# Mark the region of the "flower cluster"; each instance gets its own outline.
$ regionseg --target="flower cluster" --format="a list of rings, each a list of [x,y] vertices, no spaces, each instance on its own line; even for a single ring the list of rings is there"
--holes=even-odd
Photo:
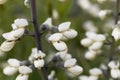
[[[102,74],[102,73],[101,69],[98,68],[94,68],[89,70],[90,76],[82,75],[79,77],[79,80],[98,80],[100,75]]]
[[[5,52],[7,52],[11,50],[14,46],[16,42],[16,40],[18,40],[24,33],[26,26],[28,26],[28,21],[26,19],[20,18],[22,19],[16,19],[12,25],[12,31],[5,33],[2,34],[3,37],[6,41],[3,42],[0,47],[0,55],[1,55]]]
[[[120,78],[120,73],[119,66],[120,66],[118,61],[112,61],[108,63],[108,67],[110,68],[110,72],[111,76],[113,79],[117,79]]]
[[[29,57],[29,61],[34,64],[35,68],[41,69],[41,67],[43,67],[45,63],[44,59],[43,59],[45,56],[45,52],[44,54],[41,50],[37,50],[37,48],[33,48],[32,51],[31,55]]]
[[[64,61],[64,66],[67,70],[68,75],[73,77],[77,76],[83,72],[83,68],[80,66],[76,65],[77,60],[75,58],[71,58],[73,57],[69,54],[65,52],[59,52],[55,55],[58,56],[62,59],[63,63]]]
[[[99,34],[92,32],[86,32],[86,34],[87,38],[82,39],[80,43],[85,47],[87,47],[89,49],[85,54],[85,58],[89,60],[91,60],[95,58],[98,53],[99,55],[100,51],[100,50],[103,44],[106,39],[106,38],[103,34]]]

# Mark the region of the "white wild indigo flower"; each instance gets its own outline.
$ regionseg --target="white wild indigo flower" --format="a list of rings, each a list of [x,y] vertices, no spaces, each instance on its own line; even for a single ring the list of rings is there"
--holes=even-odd
[[[28,80],[29,76],[30,75],[25,75],[21,74],[17,76],[16,80]]]

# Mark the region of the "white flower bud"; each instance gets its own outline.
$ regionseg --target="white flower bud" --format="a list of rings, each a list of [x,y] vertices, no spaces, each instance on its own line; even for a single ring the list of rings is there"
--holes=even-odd
[[[65,67],[72,67],[76,64],[77,60],[73,58],[74,59],[69,59],[65,61],[64,66]]]
[[[55,71],[51,71],[51,72],[48,76],[48,78],[49,80],[54,79],[55,73]]]
[[[20,28],[26,28],[24,27],[28,26],[28,21],[26,19],[20,18],[21,19],[16,19],[14,22],[15,25]]]
[[[96,56],[96,52],[91,50],[89,52],[88,50],[85,54],[85,58],[89,60],[93,60]]]
[[[100,49],[102,47],[103,43],[104,42],[95,42],[88,48],[91,50],[95,50],[95,51]]]
[[[43,67],[45,63],[43,59],[37,59],[39,60],[34,60],[34,66],[39,69],[41,69],[41,67]]]
[[[72,58],[72,55],[70,54],[66,54],[66,55],[63,59],[63,61],[65,61]]]
[[[101,42],[106,40],[106,37],[104,35],[100,34],[96,35],[97,36],[93,39],[96,41],[97,41]]]
[[[72,29],[70,29],[68,30],[63,32],[63,35],[69,39],[72,39],[76,37],[78,33],[76,33],[78,32]]]
[[[66,57],[67,53],[65,52],[58,52],[57,51],[56,56],[60,56],[61,59],[64,59]]]
[[[27,74],[32,73],[32,69],[26,66],[20,66],[19,69],[19,73],[23,74]]]
[[[93,75],[89,76],[89,79],[87,80],[98,80],[98,76],[91,76]]]
[[[13,59],[8,59],[8,64],[13,67],[19,67],[20,65],[20,61],[16,59],[12,58]]]
[[[52,18],[47,18],[47,20],[42,24],[44,25],[48,25],[50,28],[53,27],[52,22]]]
[[[24,0],[24,5],[29,8],[30,6],[30,4],[29,0]]]
[[[11,25],[13,30],[19,29],[18,28],[14,23]]]
[[[62,34],[60,33],[55,33],[49,37],[48,40],[53,42],[54,40],[55,42],[60,40],[62,38]]]
[[[53,19],[58,19],[59,15],[57,10],[55,9],[53,9],[52,13]]]
[[[21,74],[17,76],[16,80],[28,80],[29,76],[30,75],[25,75]]]
[[[81,44],[85,47],[89,47],[93,42],[94,41],[88,38],[85,38],[81,40]]]
[[[112,30],[112,35],[116,41],[120,39],[120,28],[119,27],[115,27],[113,31]]]
[[[59,51],[63,51],[67,49],[67,45],[63,42],[61,41],[57,41],[59,42],[53,42],[53,46]]]
[[[83,68],[77,65],[76,66],[68,68],[68,71],[74,75],[74,76],[78,76],[79,74],[83,72]]]
[[[90,69],[89,72],[90,74],[94,76],[98,76],[102,74],[102,70],[98,68],[92,68],[94,69]]]
[[[20,38],[24,33],[25,29],[24,28],[21,28],[14,30],[14,37],[16,38]]]
[[[72,22],[63,22],[65,23],[61,23],[58,27],[59,32],[67,31],[70,27],[71,23]]]
[[[4,33],[2,34],[3,38],[9,41],[13,40],[17,40],[19,38],[15,38],[14,35],[14,31],[12,31],[10,32]]]
[[[115,69],[119,68],[120,65],[118,61],[116,62],[117,61],[112,61],[108,63],[108,65],[111,69]]]
[[[79,77],[79,80],[89,80],[89,76],[88,76],[83,75]]]
[[[18,70],[17,68],[9,66],[8,66],[4,68],[3,73],[6,75],[10,76],[16,73]]]
[[[86,32],[86,36],[90,39],[94,40],[94,38],[95,38],[97,34],[94,32]]]
[[[5,41],[1,44],[0,48],[1,50],[6,52],[11,50],[14,46],[15,45],[15,41],[9,41],[11,42]]]
[[[118,69],[112,69],[111,72],[112,79],[113,78],[115,79],[120,78],[120,70]]]

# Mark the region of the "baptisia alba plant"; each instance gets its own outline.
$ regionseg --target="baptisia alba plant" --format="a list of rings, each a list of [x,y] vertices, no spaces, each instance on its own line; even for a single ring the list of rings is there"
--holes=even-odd
[[[7,61],[3,69],[3,73],[8,76],[10,76],[18,74],[15,78],[14,80],[32,80],[31,76],[33,76],[33,78],[36,71],[41,72],[37,74],[41,77],[36,77],[37,79],[42,78],[39,80],[60,80],[58,79],[65,80],[119,80],[120,78],[120,71],[119,54],[120,50],[120,46],[118,46],[120,37],[120,30],[119,11],[120,0],[116,0],[117,5],[116,14],[116,18],[115,23],[114,25],[114,20],[109,18],[109,21],[108,18],[110,16],[114,13],[112,9],[104,9],[105,6],[102,6],[106,3],[115,3],[115,0],[92,0],[94,1],[89,0],[71,0],[72,1],[65,0],[55,0],[55,2],[54,2],[50,0],[42,1],[48,5],[44,8],[47,13],[47,7],[49,16],[43,16],[42,15],[40,19],[44,17],[47,20],[41,20],[41,24],[39,25],[38,21],[37,10],[39,10],[35,7],[41,6],[43,7],[43,5],[38,5],[36,6],[36,1],[38,0],[24,0],[23,4],[28,8],[26,9],[30,9],[31,18],[16,18],[11,25],[12,30],[8,31],[10,32],[5,32],[1,35],[4,39],[0,46],[0,57],[4,57],[3,56],[14,48],[18,41],[20,41],[24,38],[28,38],[32,37],[35,41],[32,43],[36,43],[36,46],[32,46],[31,51],[29,50],[30,53],[27,58],[28,59],[22,60],[10,57]],[[55,5],[58,1],[61,5],[62,4],[69,2],[71,2],[73,1],[72,9],[70,11],[69,10],[70,14],[69,13],[71,19],[67,21],[65,20],[62,21],[62,16],[66,17],[66,14],[63,14],[64,8],[60,8],[61,10],[59,12],[59,4]],[[85,17],[84,18],[83,25],[83,29],[85,29],[85,34],[85,35],[81,33],[84,32],[81,28],[82,24],[82,18],[80,21],[80,26],[73,23],[77,23],[79,19],[73,19],[77,17],[79,18]],[[1,0],[0,5],[5,3],[8,0]],[[85,15],[81,17],[78,17],[79,13],[76,11],[80,8],[80,16]],[[90,20],[87,20],[86,13],[88,15]],[[74,26],[78,26],[79,27],[75,30]],[[61,78],[61,73],[64,78],[66,79]],[[71,14],[71,11],[75,12]],[[83,14],[84,10],[86,14]],[[27,54],[26,52],[22,55]],[[70,25],[74,25],[73,27]],[[101,25],[96,25],[99,24]],[[28,36],[30,37],[25,37]],[[1,64],[0,67],[1,69]]]

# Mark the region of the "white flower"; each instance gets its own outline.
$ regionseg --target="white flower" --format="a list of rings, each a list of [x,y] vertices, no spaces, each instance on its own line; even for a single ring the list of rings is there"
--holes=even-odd
[[[15,41],[5,41],[1,44],[0,48],[1,50],[6,52],[11,50],[14,46],[15,45]]]
[[[111,10],[102,10],[98,13],[98,17],[102,20],[104,20],[106,18],[107,14],[111,13]]]
[[[19,67],[20,65],[20,61],[16,59],[12,58],[10,59],[8,59],[8,64],[13,67]]]
[[[68,71],[68,72],[72,73],[74,76],[78,76],[79,74],[83,72],[83,68],[77,65],[76,66],[68,68],[67,67]]]
[[[28,74],[32,73],[32,69],[26,66],[20,66],[19,69],[19,73],[24,74]]]
[[[120,70],[118,69],[112,69],[111,72],[112,79],[113,78],[115,79],[120,78]]]
[[[89,60],[93,60],[96,56],[96,52],[91,50],[89,52],[88,50],[85,54],[85,58]]]
[[[43,53],[43,52],[39,50],[38,53],[36,53],[33,55],[35,59],[40,58],[44,58],[45,57],[45,53]]]
[[[15,38],[14,35],[14,31],[12,31],[10,32],[4,33],[2,34],[3,38],[7,40],[8,41],[17,40],[19,38]]]
[[[49,28],[53,27],[52,22],[52,18],[47,18],[47,19],[44,23],[43,21],[43,25],[47,25]]]
[[[69,59],[65,61],[64,66],[65,67],[72,67],[76,64],[77,60],[73,58],[74,59]]]
[[[41,69],[41,67],[43,67],[45,63],[43,59],[37,59],[39,60],[34,60],[34,66],[39,69]]]
[[[28,26],[28,21],[26,19],[22,18],[18,19],[17,18],[14,22],[15,25],[20,28],[26,28],[24,27]]]
[[[3,72],[4,74],[9,76],[14,74],[19,70],[17,68],[9,66],[8,66],[4,68]]]
[[[91,76],[93,75],[89,76],[89,79],[87,80],[98,80],[98,76]]]
[[[77,35],[78,34],[77,31],[73,30],[74,29],[70,29],[64,32],[63,33],[64,36],[69,39],[75,38]]]
[[[97,36],[93,39],[96,41],[102,42],[106,40],[106,37],[104,35],[100,34],[96,35]]]
[[[98,76],[102,74],[102,70],[98,68],[92,68],[94,69],[90,69],[89,72],[90,74],[94,76]]]
[[[14,30],[14,37],[16,38],[20,38],[24,33],[25,29],[24,28],[21,28]]]
[[[66,54],[66,55],[63,59],[63,61],[65,61],[72,58],[72,55],[70,54]]]
[[[103,43],[104,42],[95,42],[88,48],[91,50],[98,50],[102,47]]]
[[[108,66],[112,69],[118,69],[120,65],[118,61],[116,62],[117,61],[112,61],[108,63]]]
[[[94,41],[88,38],[83,38],[85,39],[82,39],[80,43],[85,47],[89,47],[93,42]]]
[[[25,75],[21,74],[17,76],[16,80],[28,80],[29,76],[30,75]]]
[[[58,41],[62,38],[62,34],[60,33],[55,33],[49,37],[48,40],[53,42],[54,41]]]
[[[88,76],[83,75],[79,77],[79,80],[89,80],[89,76]]]
[[[13,30],[19,29],[18,28],[14,23],[12,24],[11,25]]]
[[[120,28],[119,27],[115,27],[113,31],[112,30],[112,35],[116,41],[120,39]]]
[[[24,0],[24,5],[29,8],[30,4],[29,0]]]
[[[55,50],[62,51],[63,51],[67,49],[67,45],[63,42],[61,41],[57,41],[59,42],[53,42],[53,46],[57,49]]]
[[[48,76],[48,78],[49,80],[54,79],[55,73],[55,71],[51,71],[51,72]]]
[[[58,27],[58,31],[61,32],[67,31],[70,27],[71,23],[72,22],[63,22],[65,23],[61,23]]]
[[[54,19],[58,19],[59,15],[57,10],[55,8],[54,10],[53,8],[52,15]]]

